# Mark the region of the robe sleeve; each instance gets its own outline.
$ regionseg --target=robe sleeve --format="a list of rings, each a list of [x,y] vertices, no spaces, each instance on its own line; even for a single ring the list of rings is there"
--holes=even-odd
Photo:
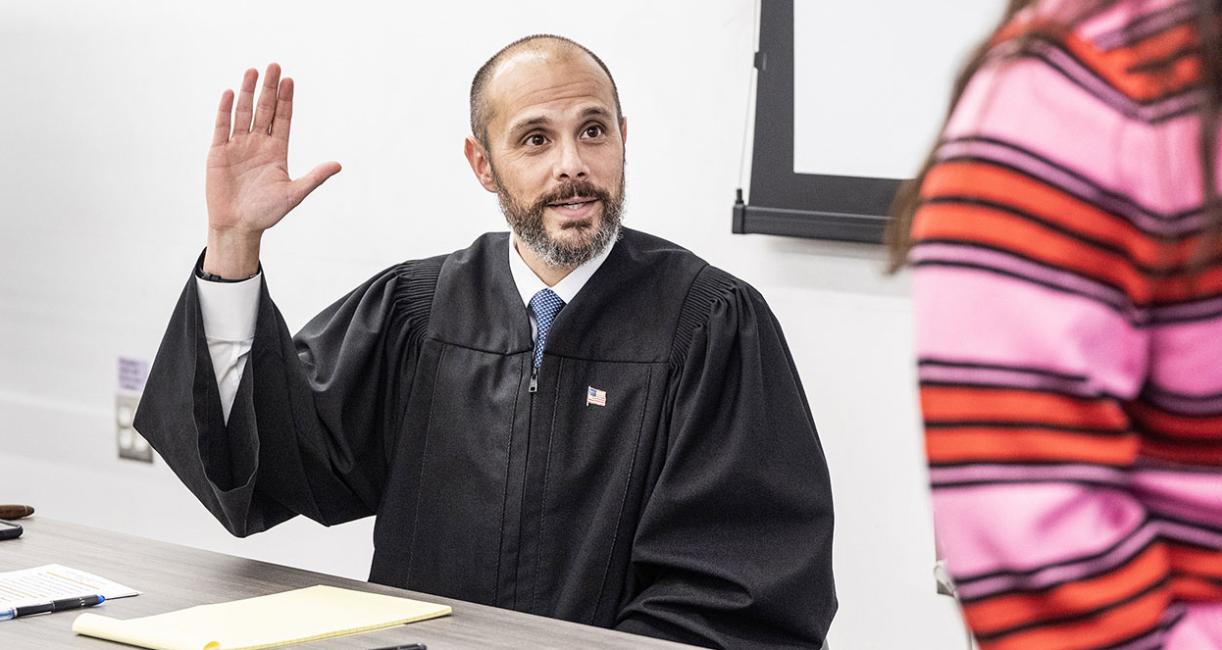
[[[778,323],[758,292],[719,272],[725,278],[720,295],[712,299],[706,322],[694,329],[671,392],[666,459],[645,507],[632,550],[632,572],[638,584],[635,595],[620,612],[617,629],[705,646],[735,648],[820,648],[837,607],[831,564],[833,514],[829,477],[823,452],[798,375]]]
[[[196,282],[190,278],[177,305],[152,368],[136,417],[135,426],[192,492],[233,535],[243,536],[262,531],[300,513],[327,526],[374,514],[377,508],[401,408],[407,394],[420,329],[414,323],[427,317],[427,306],[411,308],[412,263],[405,263],[378,274],[321,312],[293,338],[263,282],[252,350],[226,425],[204,332]]]

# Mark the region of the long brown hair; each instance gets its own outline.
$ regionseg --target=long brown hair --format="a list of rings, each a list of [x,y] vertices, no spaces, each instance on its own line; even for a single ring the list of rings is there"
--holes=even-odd
[[[1219,0],[1196,0],[1198,7],[1198,28],[1200,44],[1202,97],[1199,108],[1200,130],[1199,150],[1204,193],[1204,209],[1207,213],[1209,225],[1194,266],[1202,265],[1222,241],[1222,206],[1215,178],[1219,108],[1222,103],[1222,29],[1219,25]],[[886,228],[885,239],[890,255],[889,272],[895,272],[905,266],[912,245],[911,232],[913,217],[921,204],[921,186],[936,161],[936,153],[941,140],[940,136],[926,158],[917,176],[901,185],[891,209],[891,218]],[[1006,55],[1011,59],[1031,53],[1030,47],[1036,38],[1062,36],[1082,21],[1125,0],[1093,0],[1078,4],[1070,14],[1055,17],[1051,25],[1043,23],[1031,27],[1015,38]],[[985,64],[993,61],[993,35],[973,51],[966,65],[956,78],[945,120],[949,119],[970,81]],[[1012,22],[1019,13],[1037,4],[1040,0],[1010,0],[1001,21],[994,34]]]

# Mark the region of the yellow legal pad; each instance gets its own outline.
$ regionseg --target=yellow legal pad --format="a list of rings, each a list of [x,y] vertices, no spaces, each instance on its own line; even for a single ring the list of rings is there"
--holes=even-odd
[[[374,630],[448,615],[452,612],[449,606],[390,596],[326,586],[314,586],[281,593],[230,602],[198,606],[154,616],[124,620],[88,613],[78,616],[72,625],[75,633],[157,650],[256,650]]]

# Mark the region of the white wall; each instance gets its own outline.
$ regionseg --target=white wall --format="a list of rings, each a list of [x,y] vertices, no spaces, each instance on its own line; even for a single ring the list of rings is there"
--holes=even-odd
[[[113,418],[117,356],[152,359],[164,324],[204,239],[203,163],[217,98],[248,67],[278,60],[299,83],[290,166],[296,174],[323,160],[338,159],[346,168],[267,236],[263,256],[271,289],[291,326],[299,326],[318,309],[374,272],[397,261],[460,248],[481,232],[504,228],[493,198],[476,185],[461,154],[469,76],[499,46],[527,33],[551,31],[569,35],[598,51],[616,74],[631,127],[628,145],[629,224],[680,242],[761,289],[785,326],[827,451],[837,506],[836,571],[841,607],[830,638],[837,649],[958,648],[964,644],[953,602],[933,594],[930,512],[918,432],[906,281],[881,277],[882,253],[872,247],[729,234],[730,206],[737,185],[753,38],[752,1],[492,2],[403,3],[261,2],[170,3],[0,0],[0,502],[32,502],[42,515],[362,578],[371,552],[369,520],[327,530],[303,520],[246,540],[230,539],[159,460],[151,467],[116,459]]]

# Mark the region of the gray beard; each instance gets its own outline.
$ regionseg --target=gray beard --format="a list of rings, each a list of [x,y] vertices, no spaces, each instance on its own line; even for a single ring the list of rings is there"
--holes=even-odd
[[[609,210],[604,203],[604,213],[597,230],[575,245],[554,239],[546,232],[541,219],[523,221],[516,224],[510,220],[511,227],[520,242],[528,248],[542,261],[550,267],[572,269],[596,257],[621,236],[620,214],[616,214],[614,219],[608,219]]]
[[[517,239],[547,265],[554,268],[572,269],[596,257],[621,236],[624,196],[622,183],[617,197],[605,192],[597,192],[603,211],[596,231],[584,236],[575,244],[554,239],[548,234],[543,219],[547,204],[555,200],[554,194],[543,197],[531,207],[523,206],[505,191],[494,170],[493,174],[498,188],[497,193],[501,209]]]

